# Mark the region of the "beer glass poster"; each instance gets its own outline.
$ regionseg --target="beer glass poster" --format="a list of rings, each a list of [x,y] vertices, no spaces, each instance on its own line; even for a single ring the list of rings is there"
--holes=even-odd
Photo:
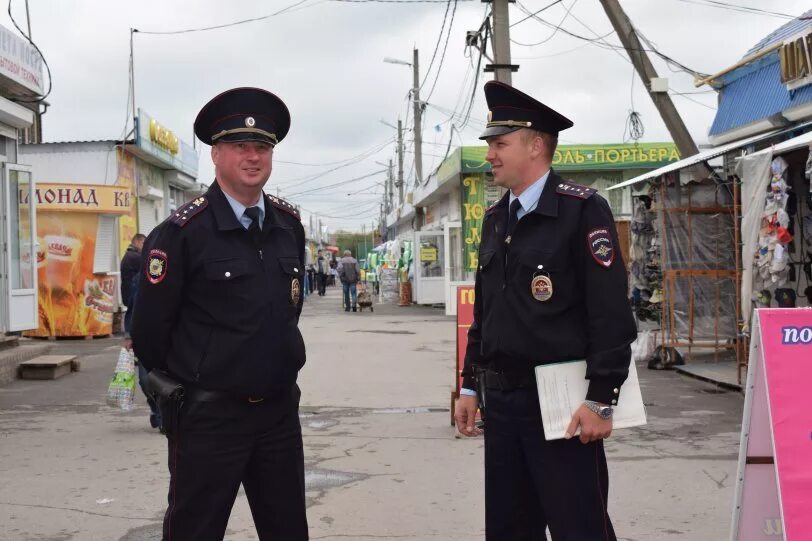
[[[25,335],[39,337],[65,337],[98,336],[111,334],[117,283],[116,277],[105,272],[94,274],[94,266],[99,218],[103,214],[124,214],[130,211],[131,200],[130,191],[113,186],[38,184],[35,193],[37,209],[37,268],[39,328]],[[29,202],[31,195],[21,190],[21,202]]]

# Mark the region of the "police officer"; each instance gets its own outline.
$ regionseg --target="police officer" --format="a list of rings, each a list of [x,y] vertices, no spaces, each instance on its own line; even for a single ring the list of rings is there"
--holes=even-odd
[[[626,276],[610,207],[594,190],[562,179],[551,168],[558,133],[574,123],[531,97],[503,83],[490,81],[484,86],[489,111],[487,127],[481,138],[488,143],[487,161],[492,165],[494,183],[510,190],[484,214],[475,289],[474,323],[470,326],[461,393],[454,418],[461,433],[471,437],[481,432],[473,420],[479,404],[475,390],[484,396],[486,524],[487,539],[496,541],[545,540],[548,527],[554,541],[603,541],[616,539],[607,511],[608,477],[603,441],[612,431],[612,410],[628,372],[636,328],[626,296]],[[534,365],[586,359],[589,388],[583,405],[574,413],[566,439],[547,442],[544,436],[534,375]],[[571,437],[580,428],[580,438]]]
[[[163,371],[183,385],[186,393],[176,426],[168,427],[170,487],[163,529],[165,541],[222,540],[237,492],[242,482],[260,540],[307,540],[303,451],[298,411],[300,392],[296,384],[298,372],[305,362],[305,347],[297,325],[302,306],[302,282],[304,275],[304,231],[297,212],[290,204],[262,192],[271,172],[273,149],[287,135],[291,119],[286,105],[274,94],[257,88],[235,88],[216,96],[201,109],[194,123],[195,135],[210,147],[216,178],[205,195],[178,209],[149,235],[144,248],[145,261],[133,331],[135,352],[147,369]]]

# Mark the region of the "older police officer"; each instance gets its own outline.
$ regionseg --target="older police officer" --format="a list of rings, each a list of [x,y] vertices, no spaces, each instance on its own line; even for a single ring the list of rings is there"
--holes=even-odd
[[[547,526],[554,541],[604,541],[616,539],[607,511],[608,477],[603,441],[612,431],[612,405],[617,403],[620,387],[627,376],[636,328],[626,296],[626,274],[609,205],[594,190],[563,180],[551,168],[559,132],[574,125],[569,119],[509,85],[491,81],[484,86],[489,112],[487,127],[481,138],[487,141],[494,182],[510,191],[484,214],[475,291],[474,322],[470,328],[462,392],[454,415],[459,430],[468,437],[481,433],[473,421],[478,405],[476,389],[485,397],[486,536],[493,541],[545,540]],[[534,377],[534,365],[586,358],[589,389],[583,406],[575,412],[565,440],[545,441]],[[580,426],[580,439],[571,437]]]
[[[164,526],[164,541],[222,540],[240,483],[244,487],[260,540],[306,540],[308,536],[305,508],[303,450],[298,411],[300,393],[295,380],[305,361],[305,348],[297,325],[302,306],[302,282],[304,275],[304,231],[294,207],[262,192],[271,174],[273,149],[287,134],[291,120],[287,107],[275,94],[256,88],[236,88],[218,95],[202,108],[194,124],[196,136],[210,147],[216,178],[205,195],[178,209],[149,235],[144,247],[144,266],[132,335],[137,356],[147,369],[164,373],[184,387],[184,400],[168,436],[170,483]]]

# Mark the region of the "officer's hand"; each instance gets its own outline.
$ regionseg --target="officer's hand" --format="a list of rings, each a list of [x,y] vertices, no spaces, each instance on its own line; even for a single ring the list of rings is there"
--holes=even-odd
[[[131,350],[133,346],[132,343],[133,343],[131,338],[125,338],[123,342],[122,347],[126,349],[127,350]]]
[[[457,429],[464,435],[470,437],[481,435],[483,431],[475,427],[475,422],[476,414],[478,407],[478,400],[476,396],[463,395],[456,401],[455,414],[455,421]]]
[[[605,420],[601,418],[598,414],[592,411],[585,405],[581,405],[574,414],[565,435],[565,439],[571,439],[580,425],[581,429],[580,436],[580,441],[585,444],[607,438],[611,435],[613,424],[611,419]]]

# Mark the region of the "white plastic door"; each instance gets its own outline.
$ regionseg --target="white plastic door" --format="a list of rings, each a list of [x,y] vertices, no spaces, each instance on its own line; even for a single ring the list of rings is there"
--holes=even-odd
[[[8,305],[7,318],[7,330],[12,331],[32,330],[38,327],[38,283],[37,271],[39,246],[36,239],[36,208],[35,187],[30,167],[14,164],[6,164],[4,172],[4,185],[3,196],[6,209],[6,266],[8,270],[7,293]]]
[[[445,303],[445,277],[446,271],[445,264],[446,256],[444,231],[424,231],[416,232],[414,249],[415,273],[417,282],[416,293],[416,303],[421,304],[438,304]]]

